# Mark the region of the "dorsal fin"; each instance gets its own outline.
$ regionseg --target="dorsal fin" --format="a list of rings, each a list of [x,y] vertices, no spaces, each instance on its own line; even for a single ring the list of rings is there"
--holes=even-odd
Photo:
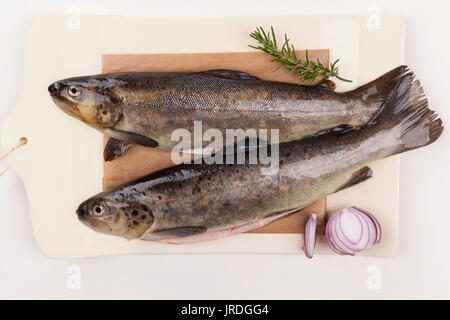
[[[321,82],[316,86],[318,86],[324,89],[330,90],[331,91],[335,91],[336,89],[336,83],[333,81],[328,79]]]
[[[231,70],[210,70],[202,72],[202,73],[211,75],[228,79],[235,80],[260,80],[260,79],[254,76],[244,72]]]

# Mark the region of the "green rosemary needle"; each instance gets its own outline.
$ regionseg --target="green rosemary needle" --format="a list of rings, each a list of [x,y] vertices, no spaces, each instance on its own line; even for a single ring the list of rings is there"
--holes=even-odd
[[[250,37],[256,40],[259,44],[259,46],[248,45],[250,47],[262,51],[274,58],[270,61],[282,64],[272,72],[275,72],[283,68],[289,72],[297,75],[299,79],[299,84],[306,82],[312,82],[319,77],[321,77],[323,81],[331,77],[336,77],[336,78],[346,82],[352,82],[339,76],[339,70],[337,66],[339,59],[330,64],[329,68],[325,67],[318,59],[315,61],[309,59],[307,49],[305,60],[298,59],[296,55],[294,45],[290,43],[290,40],[285,33],[284,44],[279,51],[273,27],[271,27],[271,31],[267,32],[261,27],[257,27],[255,31],[250,34]]]

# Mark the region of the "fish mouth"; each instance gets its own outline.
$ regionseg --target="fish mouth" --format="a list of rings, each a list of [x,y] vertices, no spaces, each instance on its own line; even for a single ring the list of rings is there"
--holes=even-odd
[[[77,212],[79,221],[86,226],[95,231],[106,234],[112,234],[113,232],[112,228],[107,224],[104,222],[97,219],[92,218],[88,216],[89,217],[83,216],[85,215],[78,214],[78,210]]]
[[[52,99],[56,106],[69,115],[76,118],[80,120],[84,120],[81,116],[81,114],[77,106],[76,106],[71,103],[67,102],[57,94],[50,92],[50,95]]]
[[[53,101],[57,107],[70,116],[75,118],[90,126],[99,130],[103,129],[94,121],[89,121],[84,117],[83,117],[78,105],[75,104],[67,101],[62,97],[52,93],[50,93],[50,95]]]

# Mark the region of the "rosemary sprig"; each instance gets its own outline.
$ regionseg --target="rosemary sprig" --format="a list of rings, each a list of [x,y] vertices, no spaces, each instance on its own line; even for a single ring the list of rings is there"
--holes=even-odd
[[[323,81],[331,77],[336,77],[336,78],[346,82],[352,82],[339,76],[339,70],[337,66],[339,59],[330,64],[329,68],[325,67],[319,60],[315,61],[309,59],[307,49],[305,60],[298,59],[296,55],[294,45],[290,43],[290,40],[285,33],[284,44],[279,51],[273,27],[271,27],[271,31],[267,32],[261,27],[257,27],[255,31],[250,34],[250,37],[256,40],[259,44],[259,46],[248,45],[250,47],[265,52],[265,53],[274,57],[271,61],[272,62],[280,63],[281,65],[272,72],[275,72],[283,68],[289,72],[297,75],[299,79],[299,84],[306,82],[312,82],[319,77],[322,77]]]

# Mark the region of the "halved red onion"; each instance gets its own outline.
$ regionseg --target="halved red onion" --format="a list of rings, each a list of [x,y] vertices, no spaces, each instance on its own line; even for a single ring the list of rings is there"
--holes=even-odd
[[[318,214],[313,212],[310,216],[306,219],[304,229],[304,241],[303,246],[302,248],[305,253],[306,257],[310,258],[311,259],[313,257],[316,240],[317,218]]]
[[[341,255],[354,255],[373,246],[381,241],[381,226],[375,217],[365,210],[355,207],[351,207],[345,209],[339,210],[332,214],[326,225],[326,239],[331,248],[337,253]]]

